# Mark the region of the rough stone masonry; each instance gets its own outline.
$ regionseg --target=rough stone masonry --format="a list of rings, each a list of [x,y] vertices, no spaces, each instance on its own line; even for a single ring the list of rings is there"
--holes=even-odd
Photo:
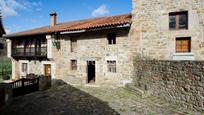
[[[187,108],[192,108],[200,110],[204,110],[204,62],[202,61],[174,61],[143,60],[139,60],[135,61],[135,75],[133,85],[141,89],[149,92],[154,95],[161,97],[169,101],[177,103]]]
[[[181,60],[186,59],[203,60],[204,54],[204,16],[204,0],[132,0],[132,9],[133,7],[132,14],[132,24],[130,33],[130,37],[132,41],[132,45],[131,47],[134,56],[137,53],[142,53],[142,54],[155,59],[166,60],[172,60],[178,58]],[[188,28],[186,29],[173,30],[169,29],[169,14],[173,12],[181,12],[186,10],[188,13]],[[191,37],[191,51],[187,53],[176,53],[176,37]]]

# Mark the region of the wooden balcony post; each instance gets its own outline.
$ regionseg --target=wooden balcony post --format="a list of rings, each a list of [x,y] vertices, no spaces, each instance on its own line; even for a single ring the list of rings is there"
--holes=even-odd
[[[46,35],[47,43],[47,58],[51,58],[49,59],[53,58],[52,53],[53,44],[52,43],[52,39],[55,39],[51,37],[53,36],[51,35]]]
[[[10,58],[11,58],[11,51],[12,47],[11,49],[12,43],[13,42],[9,39],[6,40],[7,44],[7,57]]]

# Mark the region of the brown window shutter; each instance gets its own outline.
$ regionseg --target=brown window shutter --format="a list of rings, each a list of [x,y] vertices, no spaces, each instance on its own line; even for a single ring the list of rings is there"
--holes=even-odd
[[[190,38],[186,37],[188,38],[176,38],[176,52],[190,52],[190,46],[191,46],[190,42]]]

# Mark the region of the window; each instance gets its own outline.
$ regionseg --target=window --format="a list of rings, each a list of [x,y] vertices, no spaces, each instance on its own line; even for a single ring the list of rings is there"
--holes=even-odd
[[[0,43],[0,49],[4,49],[4,44],[2,43]]]
[[[26,63],[22,63],[22,71],[23,73],[27,73],[28,68],[28,64]]]
[[[75,39],[71,39],[71,52],[76,52],[77,50],[77,40]]]
[[[176,52],[179,53],[191,52],[191,38],[189,37],[185,37],[187,38],[176,38]]]
[[[188,29],[188,12],[186,11],[182,11],[184,12],[177,12],[169,13],[169,28],[173,30],[186,29]]]
[[[108,72],[115,73],[116,73],[116,61],[107,61],[108,71]]]
[[[71,60],[71,70],[77,70],[77,60]]]
[[[111,33],[107,35],[108,43],[109,44],[116,44],[116,34],[115,33]]]

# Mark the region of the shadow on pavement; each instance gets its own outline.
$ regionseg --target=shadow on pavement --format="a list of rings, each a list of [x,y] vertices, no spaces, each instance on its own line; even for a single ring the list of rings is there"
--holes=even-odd
[[[27,95],[19,97],[14,99],[11,103],[0,110],[0,115],[116,115],[120,114],[110,107],[109,107],[108,103],[101,100],[95,97],[68,84],[61,80],[55,80],[53,85],[51,89],[45,91],[41,91]]]

